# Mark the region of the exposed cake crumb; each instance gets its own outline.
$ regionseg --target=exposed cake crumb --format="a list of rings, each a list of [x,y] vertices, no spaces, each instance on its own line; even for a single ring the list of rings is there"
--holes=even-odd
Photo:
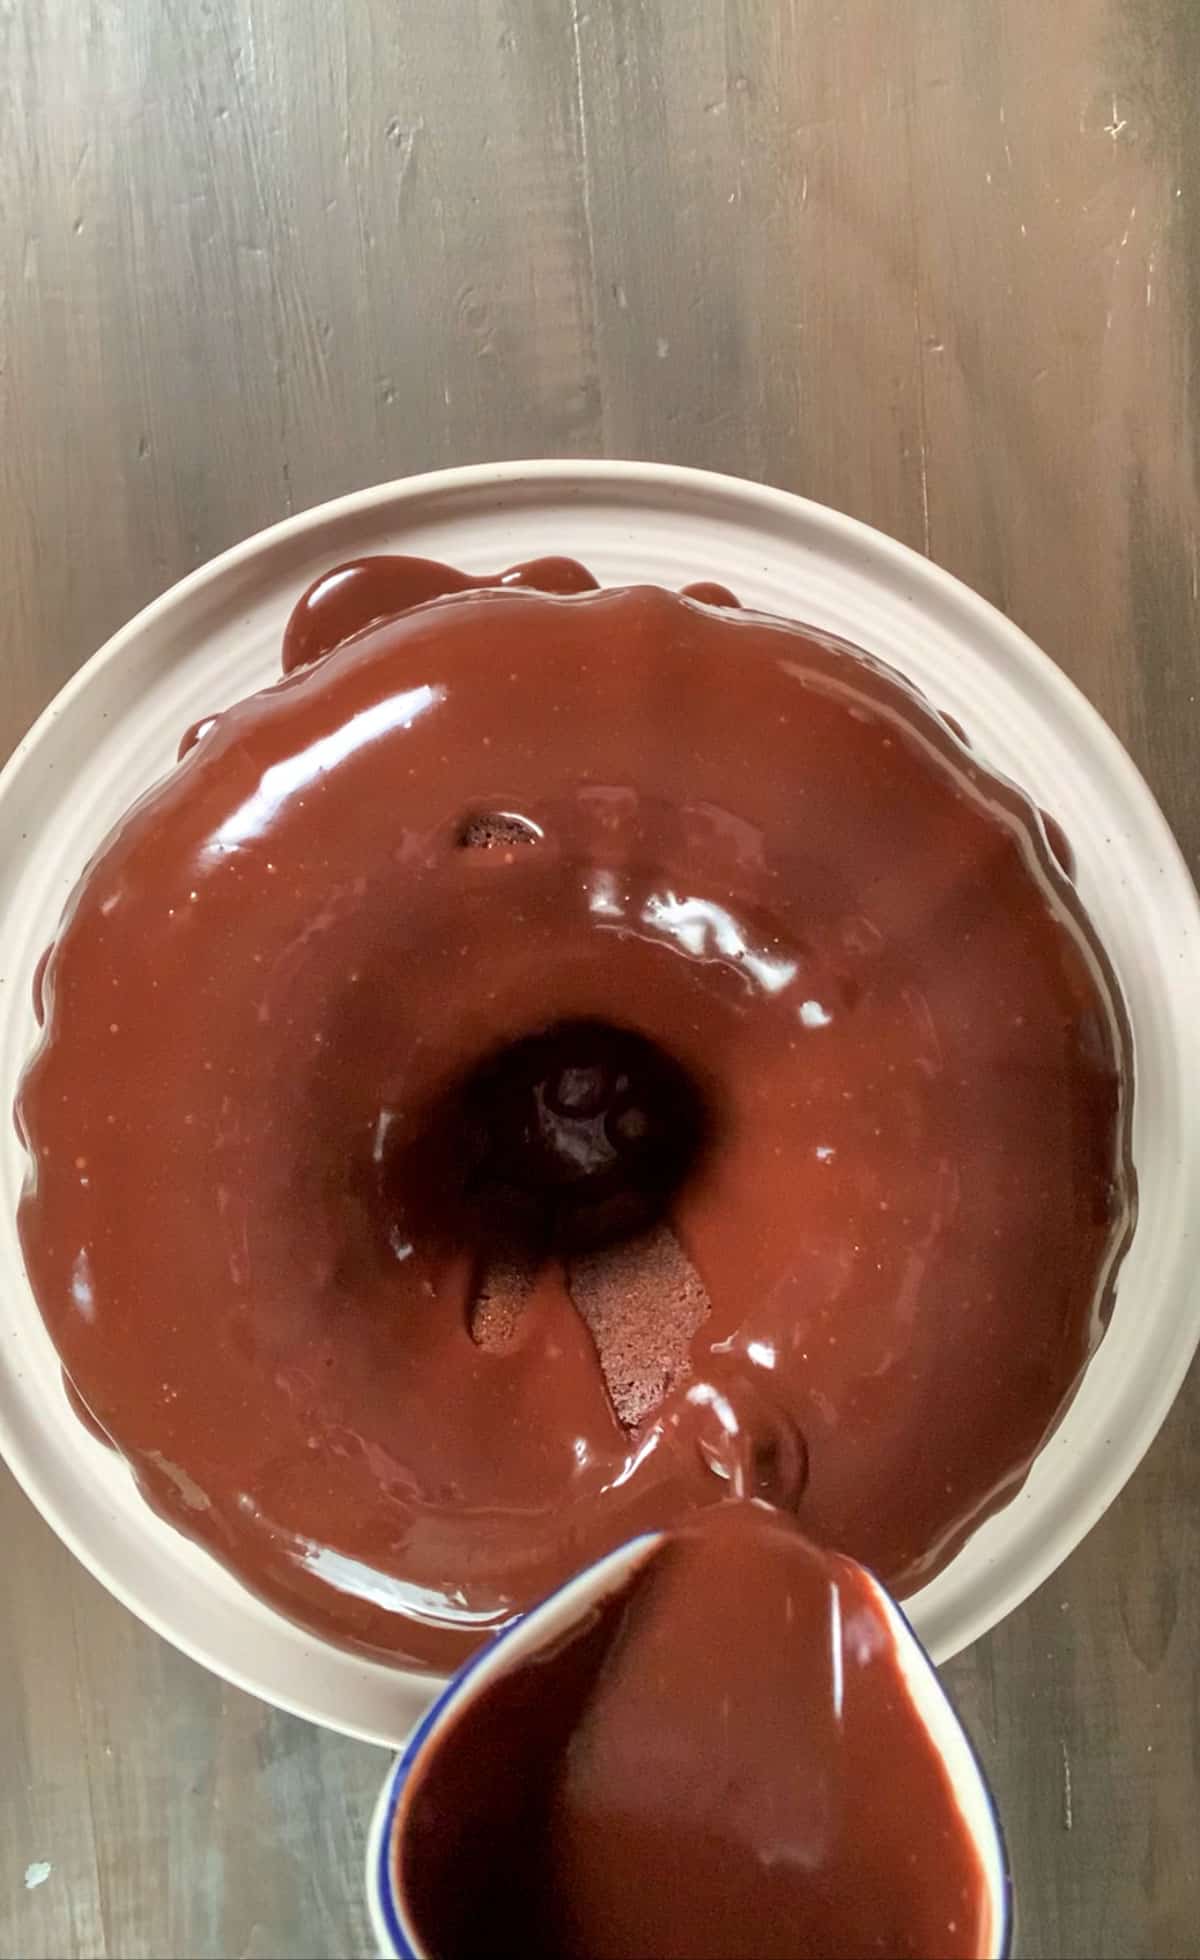
[[[634,1238],[576,1257],[567,1266],[569,1296],[591,1334],[613,1411],[624,1426],[633,1429],[655,1410],[674,1385],[688,1377],[691,1340],[711,1307],[704,1285],[669,1226],[663,1223]],[[477,1345],[492,1351],[507,1349],[519,1336],[523,1317],[536,1283],[536,1271],[504,1255],[488,1266],[470,1313],[470,1332]]]
[[[518,1335],[523,1312],[534,1284],[535,1274],[530,1270],[524,1270],[511,1261],[499,1260],[488,1268],[471,1310],[470,1329],[472,1337],[479,1346],[492,1350],[502,1349],[511,1345]]]
[[[568,1268],[569,1292],[595,1343],[607,1389],[617,1417],[628,1429],[636,1426],[659,1405],[670,1389],[688,1376],[691,1339],[711,1308],[703,1283],[668,1224],[660,1224],[645,1234],[575,1259]]]
[[[540,831],[530,820],[508,812],[485,812],[472,817],[463,826],[458,839],[460,847],[491,850],[510,850],[515,846],[528,846],[542,841]]]

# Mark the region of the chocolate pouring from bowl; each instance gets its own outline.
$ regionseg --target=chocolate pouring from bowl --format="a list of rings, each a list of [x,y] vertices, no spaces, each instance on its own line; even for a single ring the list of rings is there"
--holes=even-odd
[[[983,1774],[925,1655],[887,1592],[853,1561],[818,1551],[779,1513],[760,1503],[722,1504],[679,1531],[643,1537],[586,1569],[457,1675],[396,1765],[377,1806],[367,1861],[367,1890],[381,1953],[427,1960],[471,1960],[478,1955],[662,1955],[704,1951],[716,1960],[799,1960],[808,1955],[996,1956],[1008,1951],[1012,1914],[1003,1841]]]

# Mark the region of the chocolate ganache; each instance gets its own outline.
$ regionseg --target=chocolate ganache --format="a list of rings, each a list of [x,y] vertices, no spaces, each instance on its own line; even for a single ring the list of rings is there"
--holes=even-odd
[[[969,1960],[997,1951],[1004,1907],[998,1845],[990,1874],[942,1752],[914,1696],[912,1670],[926,1666],[869,1575],[842,1554],[818,1550],[779,1514],[758,1504],[716,1504],[667,1537],[651,1561],[568,1632],[478,1690],[459,1688],[457,1707],[416,1748],[393,1819],[389,1856],[410,1932],[436,1960],[807,1960]]]
[[[483,581],[420,560],[377,558],[334,569],[302,597],[284,638],[285,679],[189,730],[181,762],[107,838],[75,890],[37,986],[44,1029],[17,1104],[31,1163],[20,1215],[27,1269],[76,1401],[127,1460],[147,1500],[275,1606],[323,1636],[420,1665],[448,1666],[574,1569],[643,1527],[671,1522],[723,1495],[735,1436],[745,1490],[783,1468],[804,1530],[864,1561],[901,1594],[921,1584],[1022,1481],[1100,1339],[1133,1214],[1129,1037],[1111,969],[1035,808],[983,764],[903,678],[829,636],[740,609],[724,587],[600,589],[580,566],[550,558]]]

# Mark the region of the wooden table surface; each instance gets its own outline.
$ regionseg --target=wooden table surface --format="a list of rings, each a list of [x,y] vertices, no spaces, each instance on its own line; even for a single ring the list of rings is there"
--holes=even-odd
[[[371,481],[451,463],[538,454],[644,456],[758,476],[864,517],[958,573],[1025,627],[1095,700],[1147,774],[1195,867],[1200,849],[1196,732],[1200,417],[1200,0],[344,0],[0,0],[0,752],[110,631],[198,562],[282,515]],[[385,1757],[261,1707],[180,1657],[106,1597],[4,1479],[0,1488],[0,1951],[5,1955],[361,1955],[370,1947],[359,1878],[364,1828]],[[1100,1528],[1034,1599],[946,1671],[997,1788],[1011,1838],[1023,1955],[1195,1955],[1200,1948],[1199,1397],[1194,1376],[1150,1457]]]

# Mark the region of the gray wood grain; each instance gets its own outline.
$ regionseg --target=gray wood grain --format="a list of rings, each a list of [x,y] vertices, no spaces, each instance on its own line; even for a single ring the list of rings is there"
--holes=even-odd
[[[383,476],[492,456],[623,453],[746,472],[840,506],[925,550],[1010,612],[1096,700],[1151,779],[1195,867],[1200,858],[1200,779],[1196,770],[1200,397],[1200,9],[1195,0],[390,0],[0,0],[0,752],[110,629],[203,558],[286,512]],[[0,1483],[6,1579],[0,1619],[0,1954],[347,1956],[368,1950],[358,1862],[382,1755],[309,1729],[217,1684],[134,1622],[71,1561],[9,1483]],[[1102,1526],[1036,1598],[948,1670],[1001,1797],[1018,1876],[1022,1955],[1193,1955],[1200,1951],[1199,1400],[1194,1377],[1148,1461]],[[27,1891],[26,1867],[45,1860],[51,1875]]]

